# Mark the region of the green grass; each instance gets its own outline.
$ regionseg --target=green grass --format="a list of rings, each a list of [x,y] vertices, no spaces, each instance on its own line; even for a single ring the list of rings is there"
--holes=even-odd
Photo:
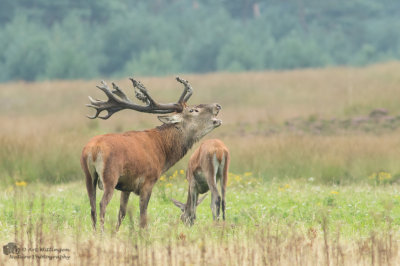
[[[349,239],[358,236],[367,236],[374,230],[379,231],[390,225],[396,229],[400,227],[400,202],[399,185],[379,185],[363,184],[343,186],[316,184],[311,180],[301,180],[284,182],[276,180],[268,181],[253,177],[249,172],[243,175],[231,174],[227,195],[227,217],[226,224],[246,230],[262,225],[273,224],[288,226],[292,225],[304,232],[313,227],[321,233],[321,222],[324,216],[328,218],[330,231],[335,231],[340,227],[341,234]],[[13,235],[15,222],[30,220],[34,225],[43,217],[46,230],[60,230],[68,234],[73,234],[78,230],[83,234],[88,235],[92,234],[89,204],[84,183],[82,181],[64,185],[49,186],[28,183],[26,187],[11,186],[0,194],[0,203],[1,211],[0,222],[1,226],[0,233],[1,239],[6,240]],[[169,235],[169,224],[177,224],[178,231],[200,236],[201,230],[205,225],[213,227],[211,211],[209,206],[210,196],[198,208],[196,224],[193,228],[187,228],[179,221],[180,211],[170,202],[171,196],[183,202],[186,198],[187,188],[183,176],[179,175],[173,180],[159,181],[154,188],[148,211],[151,236],[148,241],[153,241],[163,235]],[[138,229],[138,196],[132,196],[129,202],[129,208],[132,214],[132,222],[128,217],[124,221],[119,234],[123,235],[128,233],[130,228]],[[112,233],[116,220],[119,207],[119,196],[120,192],[116,191],[107,209],[106,216],[106,231]],[[97,201],[101,198],[102,193],[98,190]]]
[[[213,222],[209,205],[210,196],[197,208],[197,219],[192,227],[185,226],[179,219],[180,211],[170,201],[171,197],[184,201],[187,193],[187,183],[181,173],[165,177],[155,185],[148,209],[148,227],[144,230],[139,228],[138,196],[131,197],[128,206],[128,213],[117,234],[114,229],[119,208],[119,194],[117,190],[107,208],[104,234],[92,232],[89,202],[83,181],[57,185],[46,185],[39,183],[29,183],[10,186],[0,193],[0,243],[16,242],[23,247],[43,247],[66,248],[71,251],[62,253],[71,257],[71,264],[97,265],[107,262],[112,264],[169,265],[191,264],[196,265],[240,265],[244,264],[287,265],[310,263],[314,265],[329,264],[357,265],[394,263],[400,256],[398,242],[400,225],[400,186],[388,184],[375,179],[369,179],[356,185],[339,185],[316,184],[312,178],[304,179],[272,180],[268,181],[247,172],[242,174],[230,173],[227,197],[226,221]],[[54,261],[24,259],[24,263],[53,265]],[[0,256],[0,264],[15,261],[6,256]],[[97,206],[102,194],[98,189]],[[24,253],[28,255],[37,254],[29,251]]]

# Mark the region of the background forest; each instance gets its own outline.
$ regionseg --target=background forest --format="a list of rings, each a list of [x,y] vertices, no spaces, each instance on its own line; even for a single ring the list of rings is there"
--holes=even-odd
[[[0,81],[20,80],[73,79],[87,79],[97,77],[120,77],[128,75],[161,75],[181,73],[200,73],[218,71],[239,71],[273,69],[287,69],[341,65],[361,65],[400,58],[400,0],[339,0],[335,1],[299,0],[222,0],[218,1],[204,0],[84,0],[35,0],[1,0],[0,8]]]

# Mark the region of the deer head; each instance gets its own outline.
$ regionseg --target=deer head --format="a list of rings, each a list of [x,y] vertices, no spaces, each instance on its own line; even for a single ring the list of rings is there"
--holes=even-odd
[[[184,224],[185,223],[187,225],[192,226],[196,217],[195,213],[195,209],[207,196],[207,194],[204,195],[204,196],[198,199],[195,205],[189,203],[188,201],[186,204],[178,201],[172,198],[171,199],[171,200],[175,205],[176,206],[181,209],[182,213],[180,217]],[[188,196],[188,200],[192,198],[190,194]]]
[[[220,105],[216,103],[210,104],[202,104],[194,106],[187,106],[187,100],[191,97],[193,90],[188,81],[182,79],[177,76],[176,80],[184,85],[184,90],[179,99],[176,103],[161,104],[156,102],[148,93],[146,88],[140,82],[130,78],[135,89],[135,97],[147,105],[140,105],[134,104],[118,86],[114,82],[112,85],[114,90],[111,92],[108,86],[103,80],[100,86],[96,86],[107,95],[109,101],[102,101],[89,97],[91,104],[86,105],[97,110],[95,116],[87,116],[91,119],[98,118],[107,119],[120,110],[127,109],[135,110],[141,112],[160,114],[172,113],[173,114],[158,116],[158,119],[164,124],[171,124],[182,130],[186,139],[191,140],[194,142],[201,138],[214,129],[222,124],[222,120],[215,119],[221,109]],[[99,116],[102,111],[107,111],[107,115],[103,116]]]
[[[165,124],[173,124],[184,132],[184,136],[189,139],[196,141],[203,137],[215,128],[221,125],[222,121],[216,118],[221,108],[220,104],[213,103],[215,104],[202,104],[195,106],[188,106],[183,108],[182,112],[176,113],[170,115],[158,116],[158,119]]]

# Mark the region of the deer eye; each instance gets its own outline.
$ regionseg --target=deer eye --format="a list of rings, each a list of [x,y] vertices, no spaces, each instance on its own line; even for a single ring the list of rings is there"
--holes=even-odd
[[[199,112],[196,108],[195,111],[195,112]]]
[[[191,110],[188,112],[192,113],[193,111],[193,109],[189,109]]]

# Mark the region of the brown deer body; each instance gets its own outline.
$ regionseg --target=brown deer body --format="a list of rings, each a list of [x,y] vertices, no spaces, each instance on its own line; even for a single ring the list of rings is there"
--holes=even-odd
[[[126,213],[127,204],[131,191],[140,196],[140,224],[143,228],[147,222],[147,208],[153,186],[162,174],[182,158],[195,142],[215,128],[221,125],[221,121],[215,118],[221,108],[218,104],[199,105],[191,107],[186,107],[186,102],[191,94],[191,88],[186,81],[176,78],[185,85],[185,89],[177,104],[158,104],[147,94],[147,90],[138,82],[132,80],[134,86],[140,90],[135,92],[137,98],[147,103],[147,106],[135,105],[113,84],[115,91],[110,91],[105,83],[99,88],[105,92],[109,98],[108,102],[91,99],[92,104],[88,106],[96,108],[97,112],[93,118],[97,117],[105,119],[109,118],[113,113],[123,109],[131,109],[143,112],[156,113],[175,112],[172,114],[158,117],[164,124],[156,128],[142,131],[134,131],[118,134],[107,134],[94,137],[85,146],[82,153],[81,164],[86,176],[86,185],[90,201],[92,222],[94,228],[96,228],[96,185],[105,190],[100,203],[100,221],[101,229],[104,230],[104,219],[106,207],[112,197],[114,189],[121,190],[120,210],[116,229],[118,229]],[[97,116],[104,110],[108,110],[108,115],[104,117]]]
[[[172,200],[175,205],[181,209],[182,213],[181,218],[183,222],[192,226],[196,217],[196,207],[202,202],[205,197],[198,199],[198,194],[206,193],[209,189],[211,192],[211,208],[214,220],[219,219],[220,209],[221,207],[222,211],[223,220],[225,220],[225,196],[230,158],[229,150],[228,149],[221,140],[213,139],[204,141],[196,151],[192,155],[188,164],[186,175],[189,185],[187,200],[185,204],[173,199]],[[220,180],[221,196],[218,191],[217,184]]]

